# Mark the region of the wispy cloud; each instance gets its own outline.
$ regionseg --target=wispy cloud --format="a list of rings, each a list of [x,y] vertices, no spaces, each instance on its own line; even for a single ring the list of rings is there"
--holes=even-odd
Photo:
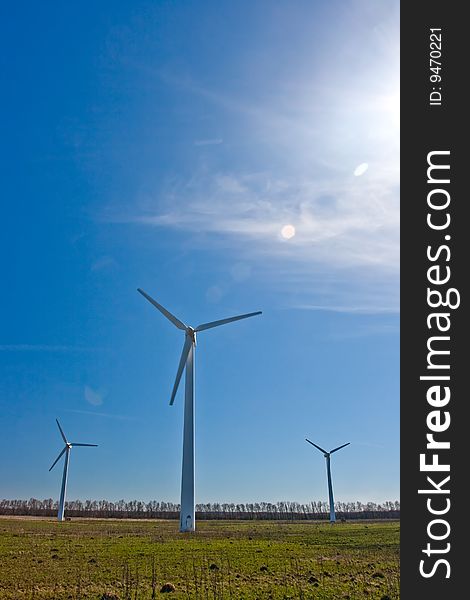
[[[269,173],[202,173],[187,181],[175,182],[161,194],[143,203],[131,213],[112,216],[112,220],[133,223],[148,227],[172,229],[195,234],[195,243],[200,243],[200,233],[205,233],[204,242],[231,250],[242,260],[258,265],[258,271],[263,278],[271,272],[271,282],[285,283],[297,275],[296,289],[301,296],[303,308],[351,312],[396,312],[398,307],[399,241],[399,209],[398,176],[396,170],[377,165],[359,177],[355,177],[352,169],[348,172],[340,170],[325,177],[295,177],[286,175],[275,177]],[[340,285],[336,285],[335,298],[322,296],[313,282],[324,274],[333,275],[340,284],[353,282],[364,290],[363,297],[346,298]],[[295,229],[295,235],[287,240],[281,233],[287,224]],[[379,285],[387,280],[387,287]]]
[[[57,353],[80,352],[90,352],[102,350],[102,348],[95,348],[59,345],[33,344],[0,344],[0,351],[7,352],[44,352]]]
[[[368,266],[397,272],[399,253],[398,235],[399,225],[397,185],[386,174],[377,171],[375,176],[356,178],[351,174],[338,173],[334,179],[324,180],[273,177],[268,172],[240,175],[222,173],[196,176],[190,182],[178,182],[154,201],[149,201],[133,214],[115,216],[112,220],[139,223],[146,226],[161,227],[213,234],[224,239],[249,255],[283,257],[290,261],[341,268]],[[295,226],[295,236],[288,240],[282,240],[281,230],[287,223]],[[210,243],[218,243],[215,236]]]
[[[392,305],[388,307],[380,305],[376,306],[370,305],[359,306],[361,305],[341,305],[343,306],[328,305],[320,306],[322,305],[296,305],[295,308],[302,310],[310,310],[328,312],[349,313],[369,315],[378,314],[394,314],[398,312],[397,307]]]
[[[211,138],[209,139],[205,139],[195,140],[194,143],[195,146],[204,146],[215,145],[219,145],[223,143],[223,139],[221,138]]]
[[[85,410],[73,409],[66,409],[66,412],[68,412],[80,414],[91,415],[100,417],[121,420],[131,421],[140,420],[136,417],[109,413],[98,412]]]

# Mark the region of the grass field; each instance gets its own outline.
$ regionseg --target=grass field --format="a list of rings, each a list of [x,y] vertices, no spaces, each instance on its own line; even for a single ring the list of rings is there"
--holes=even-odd
[[[159,521],[75,520],[62,523],[44,519],[0,518],[0,598],[16,600],[27,599],[98,599],[141,600],[153,598],[236,599],[355,599],[394,600],[399,598],[399,522],[349,522],[332,525],[322,522],[254,522],[200,521],[195,534],[178,534],[176,521]],[[161,590],[167,582],[174,590],[166,594]]]

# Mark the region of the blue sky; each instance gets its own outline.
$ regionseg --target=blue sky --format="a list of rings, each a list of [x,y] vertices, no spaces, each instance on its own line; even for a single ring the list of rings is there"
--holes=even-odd
[[[324,458],[304,441],[305,436],[328,449],[349,441],[351,445],[332,457],[334,493],[338,500],[383,501],[399,498],[399,230],[398,1],[336,1],[317,2],[150,2],[16,3],[2,19],[3,62],[8,84],[2,96],[2,220],[1,253],[3,285],[0,338],[0,497],[58,497],[60,471],[47,472],[62,445],[54,420],[57,416],[71,441],[98,443],[99,447],[72,450],[68,497],[179,500],[183,397],[167,406],[184,337],[135,291],[140,286],[184,321],[194,324],[261,309],[264,315],[199,334],[196,379],[196,501],[326,500]]]

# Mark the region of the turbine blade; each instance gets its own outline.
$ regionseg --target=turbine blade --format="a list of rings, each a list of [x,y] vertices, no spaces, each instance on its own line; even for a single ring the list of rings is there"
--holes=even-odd
[[[317,445],[306,438],[306,441],[317,448],[318,449],[325,454],[328,454],[328,452],[322,448]]]
[[[57,418],[56,417],[56,421],[62,437],[65,444],[66,443],[67,445],[67,440],[65,435],[63,431]]]
[[[51,471],[55,465],[59,460],[66,450],[67,449],[67,445],[61,452],[56,459],[50,468],[49,471]]]
[[[347,443],[342,445],[330,451],[330,454],[337,451],[338,450],[345,447],[346,446],[350,444],[349,442]]]
[[[224,319],[203,324],[200,325],[195,328],[195,331],[198,332],[202,331],[219,326],[225,324],[257,315],[262,314],[262,311],[254,312]]]
[[[76,443],[72,443],[70,444],[74,447],[79,446],[96,447],[99,445],[93,444]]]
[[[178,328],[182,330],[186,330],[187,326],[181,321],[151,297],[142,290],[143,289],[138,288],[138,292],[140,293],[152,304],[165,316]]]
[[[193,342],[190,336],[186,334],[186,337],[179,363],[178,370],[176,376],[170,401],[170,405],[173,405],[174,400],[176,395],[181,378]]]

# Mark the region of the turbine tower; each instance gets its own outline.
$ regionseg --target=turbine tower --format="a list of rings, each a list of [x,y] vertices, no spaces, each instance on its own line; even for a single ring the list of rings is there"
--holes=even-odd
[[[336,520],[335,514],[332,481],[331,475],[330,458],[331,454],[350,444],[349,442],[338,447],[328,452],[314,443],[307,439],[305,440],[323,453],[326,460],[327,475],[328,485],[329,501],[330,513],[330,523],[334,523]]]
[[[68,442],[58,420],[56,418],[57,425],[65,445],[65,446],[52,465],[49,470],[49,473],[65,452],[64,465],[60,497],[58,515],[58,521],[64,521],[64,513],[66,490],[70,452],[71,448],[75,446],[79,446],[98,447],[94,444],[74,443]]]
[[[179,329],[185,332],[185,340],[169,405],[173,404],[184,369],[185,371],[185,399],[184,410],[183,443],[181,496],[180,525],[180,532],[195,531],[195,469],[194,448],[194,361],[197,333],[239,320],[261,314],[261,311],[236,316],[199,325],[194,328],[185,324],[177,318],[142,290],[138,288],[139,292]]]

